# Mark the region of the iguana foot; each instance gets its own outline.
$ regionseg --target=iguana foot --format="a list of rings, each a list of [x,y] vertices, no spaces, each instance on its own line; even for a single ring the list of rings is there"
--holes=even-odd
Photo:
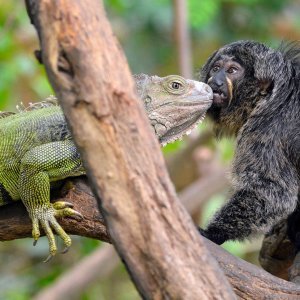
[[[59,237],[63,240],[65,247],[62,253],[66,253],[71,245],[71,239],[57,221],[56,218],[65,217],[73,217],[82,219],[83,217],[80,213],[72,209],[73,205],[71,203],[60,201],[54,203],[47,207],[42,207],[36,208],[32,211],[30,215],[32,220],[32,235],[34,239],[34,244],[35,246],[40,236],[40,230],[39,224],[41,225],[48,239],[49,245],[49,250],[50,254],[44,262],[48,262],[57,252],[57,248],[54,235],[52,229],[53,229]]]

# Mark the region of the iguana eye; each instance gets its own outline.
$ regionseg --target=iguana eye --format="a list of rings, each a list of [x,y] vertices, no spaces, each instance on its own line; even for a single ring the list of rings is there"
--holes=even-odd
[[[177,90],[181,88],[182,86],[182,84],[178,82],[172,82],[171,86],[172,88]]]
[[[144,101],[146,104],[150,104],[152,100],[151,99],[149,96],[147,96]]]
[[[176,75],[169,75],[169,76],[162,78],[161,84],[166,92],[175,95],[181,95],[185,93],[188,85],[186,80],[180,76]]]

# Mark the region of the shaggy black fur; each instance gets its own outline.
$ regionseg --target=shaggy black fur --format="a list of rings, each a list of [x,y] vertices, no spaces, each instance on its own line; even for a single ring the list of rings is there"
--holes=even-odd
[[[267,232],[280,220],[289,216],[289,230],[290,238],[300,247],[300,234],[298,234],[300,225],[299,213],[296,209],[299,202],[300,146],[300,45],[296,42],[281,45],[276,51],[260,43],[252,41],[240,41],[225,46],[214,53],[208,60],[201,72],[200,81],[208,82],[214,63],[222,57],[231,57],[243,67],[245,72],[243,78],[232,82],[233,88],[232,99],[227,105],[221,107],[213,104],[208,113],[216,124],[216,128],[219,133],[237,136],[237,142],[232,172],[234,193],[225,206],[216,214],[206,230],[199,230],[209,239],[219,244],[232,239],[241,240],[254,233]],[[267,87],[263,94],[262,87]]]

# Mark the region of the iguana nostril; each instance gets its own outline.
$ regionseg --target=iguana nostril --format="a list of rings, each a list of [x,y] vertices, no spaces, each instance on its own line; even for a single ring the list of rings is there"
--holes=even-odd
[[[205,88],[205,92],[210,93],[208,94],[212,93],[212,90],[210,86],[208,85],[206,85]]]

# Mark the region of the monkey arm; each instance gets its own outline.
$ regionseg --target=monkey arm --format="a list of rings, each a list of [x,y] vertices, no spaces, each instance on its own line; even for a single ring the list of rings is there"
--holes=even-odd
[[[255,214],[255,206],[249,206],[249,204],[256,202],[255,195],[254,193],[243,191],[238,191],[233,196],[213,218],[209,224],[206,230],[200,230],[201,234],[212,241],[219,245],[223,243],[228,240],[242,239],[250,235],[252,230],[251,228],[252,222],[258,223],[262,220]]]
[[[221,244],[228,240],[242,240],[251,234],[268,232],[279,220],[285,218],[295,210],[297,203],[298,184],[296,170],[281,154],[279,148],[276,148],[274,143],[266,142],[266,144],[261,144],[250,149],[244,145],[250,143],[247,141],[239,141],[237,153],[233,168],[234,175],[233,180],[233,185],[235,189],[232,197],[214,217],[208,226],[206,230],[199,230],[203,235],[217,244]]]
[[[280,203],[275,203],[271,200],[274,196],[269,195],[271,199],[263,199],[257,195],[258,194],[254,191],[241,190],[236,192],[230,200],[214,217],[208,226],[207,229],[201,232],[204,236],[216,243],[221,244],[228,240],[242,240],[250,236],[250,234],[262,232],[266,232],[278,221],[284,217],[286,217],[287,209],[283,208],[287,206],[282,204],[282,209],[278,209],[281,205]],[[292,211],[296,204],[297,199],[288,197],[282,200],[290,205]]]

